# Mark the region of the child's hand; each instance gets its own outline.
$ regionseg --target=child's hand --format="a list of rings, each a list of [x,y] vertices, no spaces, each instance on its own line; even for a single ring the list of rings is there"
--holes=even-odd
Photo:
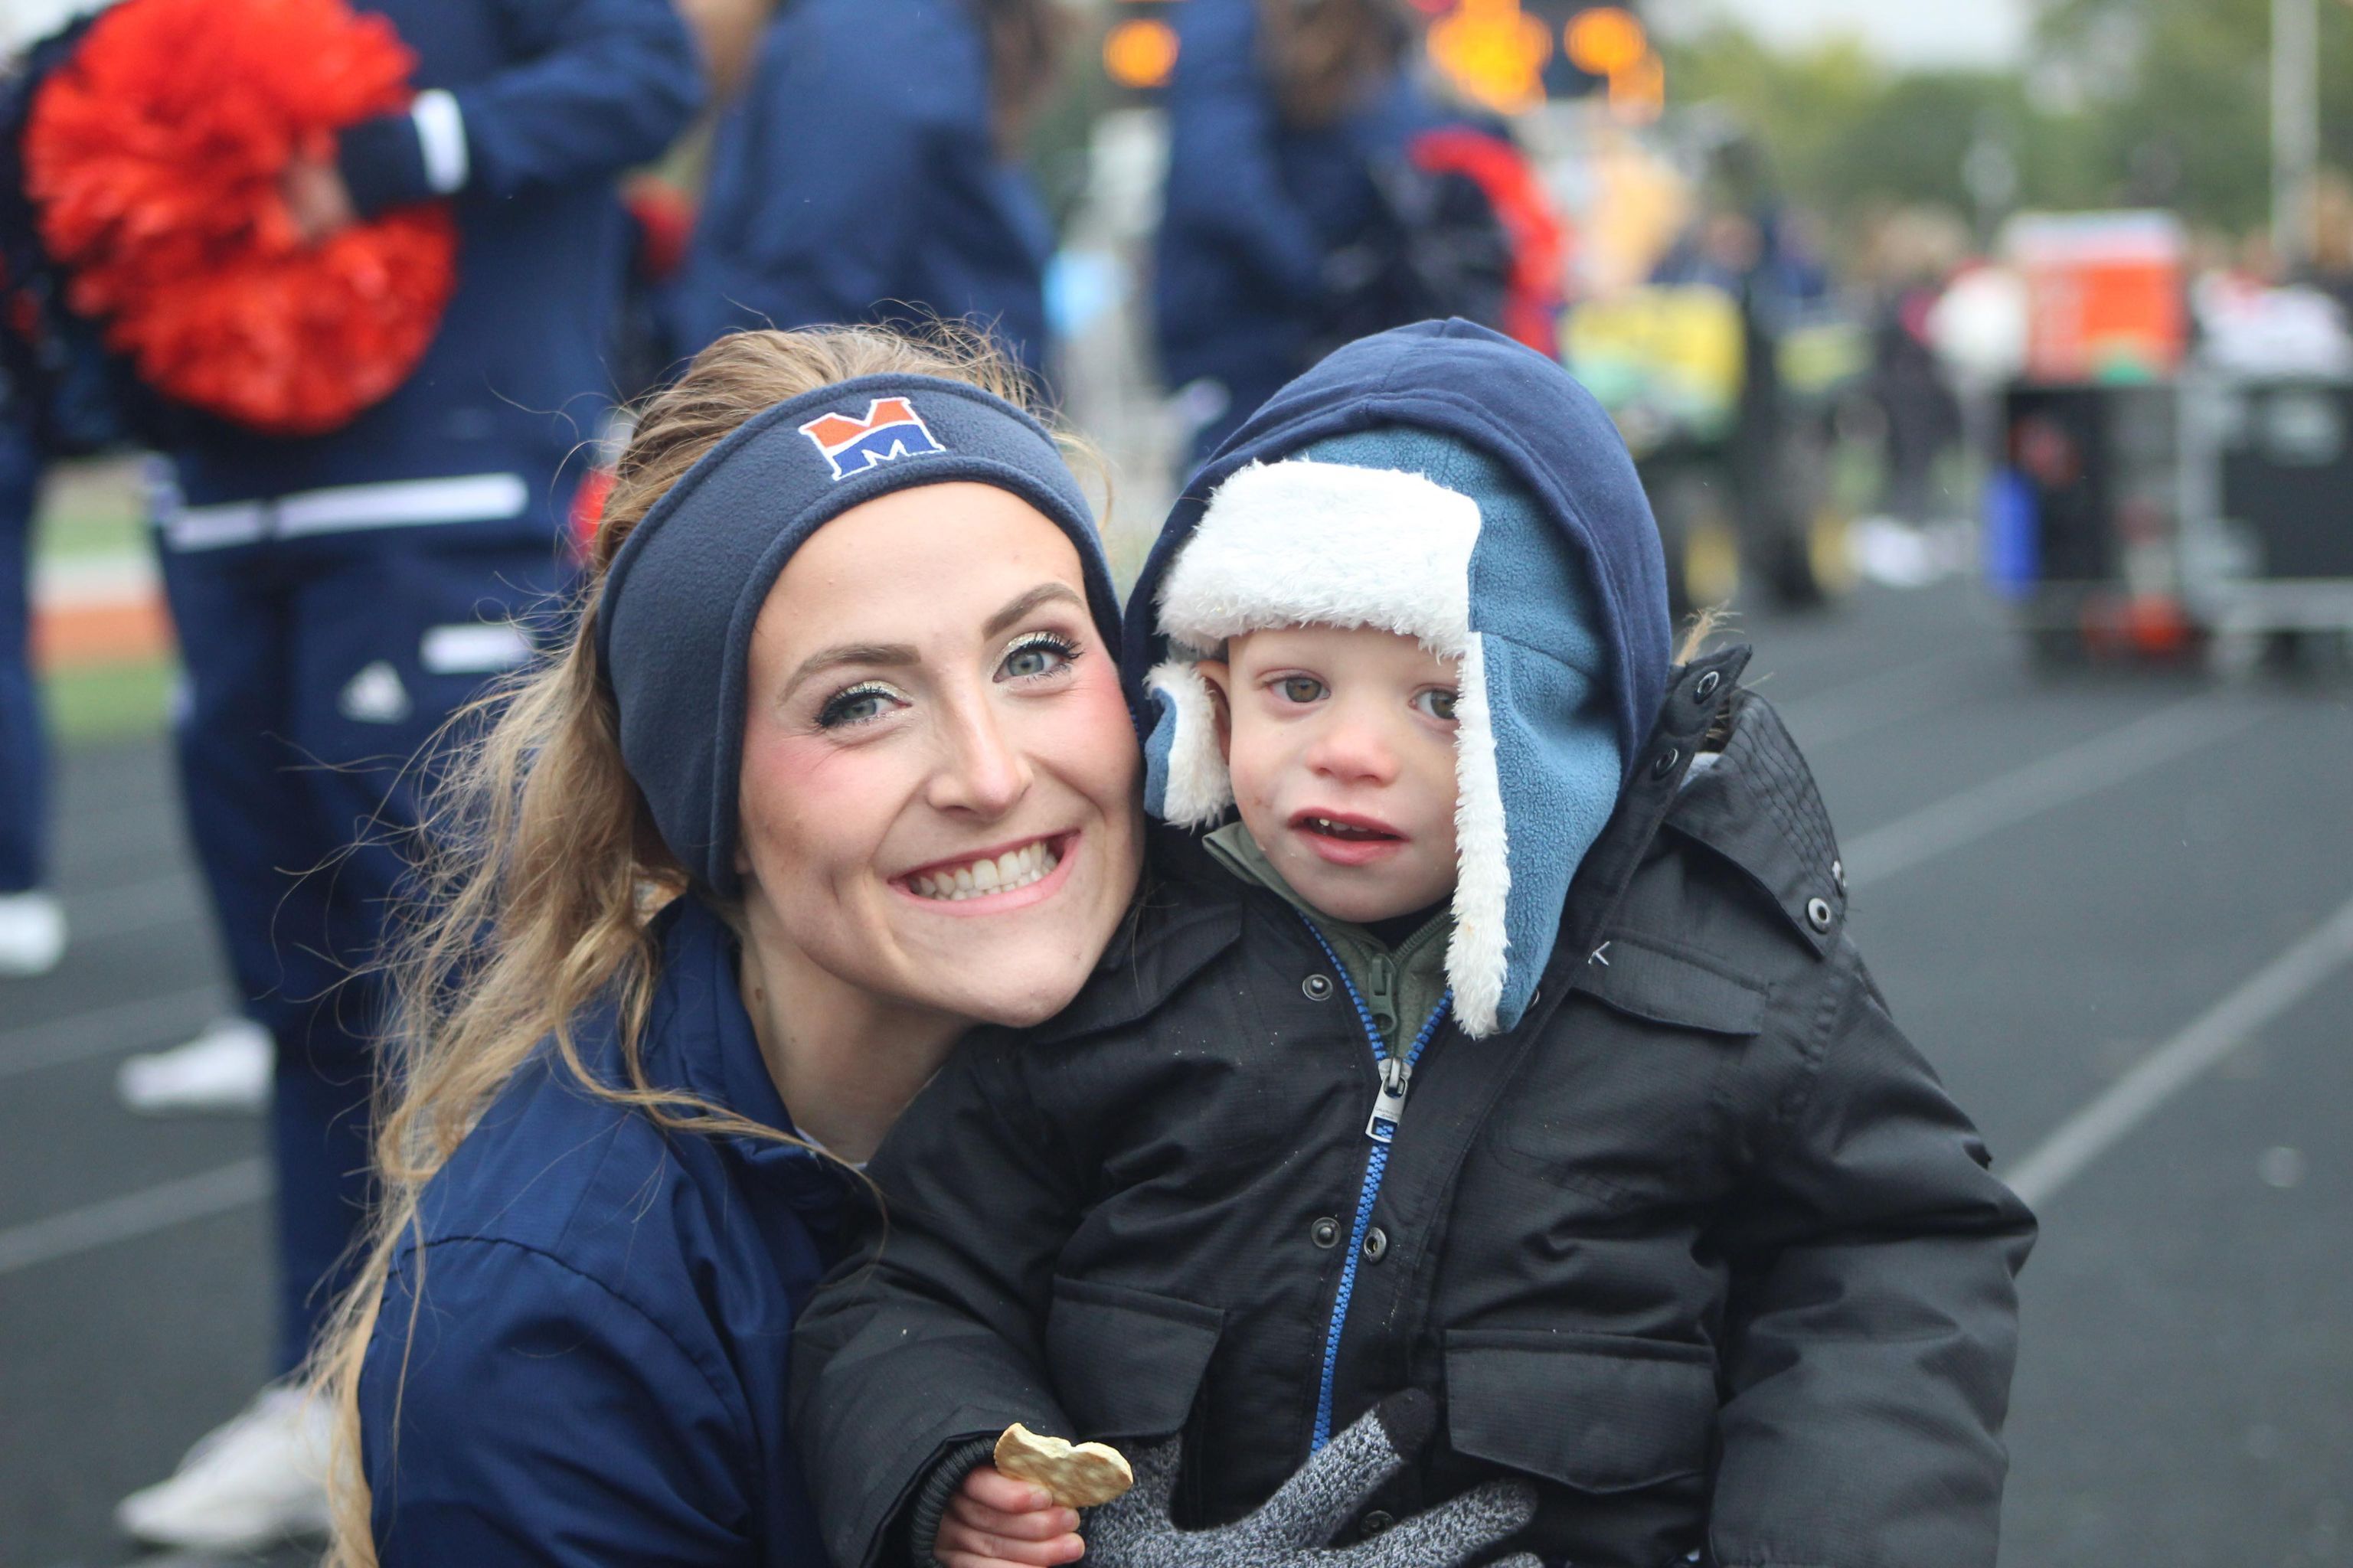
[[[984,1464],[967,1475],[943,1518],[934,1546],[934,1557],[945,1568],[1052,1568],[1076,1561],[1085,1553],[1076,1510],[1054,1504],[1048,1491],[1033,1483],[1007,1477],[991,1465]]]

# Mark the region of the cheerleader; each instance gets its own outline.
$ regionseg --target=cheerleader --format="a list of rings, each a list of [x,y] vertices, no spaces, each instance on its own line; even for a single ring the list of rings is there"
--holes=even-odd
[[[526,616],[571,577],[561,531],[579,465],[566,460],[602,411],[607,352],[628,237],[614,176],[660,153],[698,107],[704,86],[693,47],[669,0],[356,0],[389,19],[417,59],[412,106],[347,129],[330,155],[298,156],[283,181],[289,214],[314,241],[378,215],[438,200],[459,225],[458,282],[437,336],[398,390],[331,434],[292,439],[195,416],[174,444],[155,530],[188,680],[174,729],[186,815],[242,999],[274,1047],[270,1134],[277,1168],[278,1380],[164,1481],[124,1500],[117,1517],[129,1534],[161,1544],[233,1551],[324,1526],[321,1412],[292,1380],[335,1293],[367,1195],[368,1106],[382,1004],[366,970],[401,892],[404,861],[393,841],[417,817],[414,757],[454,710],[529,654]]]

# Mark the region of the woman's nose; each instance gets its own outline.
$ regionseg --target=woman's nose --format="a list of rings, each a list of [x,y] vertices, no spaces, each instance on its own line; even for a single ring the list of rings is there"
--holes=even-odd
[[[1025,796],[1032,779],[1028,759],[1010,742],[991,704],[983,700],[951,716],[945,729],[945,753],[933,779],[928,797],[935,809],[994,817],[1004,816]]]

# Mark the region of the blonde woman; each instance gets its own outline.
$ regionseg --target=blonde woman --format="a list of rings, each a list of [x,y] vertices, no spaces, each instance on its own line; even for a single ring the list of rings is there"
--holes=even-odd
[[[1138,753],[1114,667],[1118,606],[1085,500],[1009,366],[983,347],[834,328],[723,338],[647,409],[607,505],[576,630],[559,655],[479,710],[482,728],[441,798],[431,911],[398,972],[406,1037],[379,1141],[386,1203],[326,1369],[343,1431],[340,1563],[822,1563],[798,1468],[784,1432],[789,1327],[827,1263],[849,1175],[968,1025],[1042,1021],[1077,992],[1132,900],[1139,864]]]

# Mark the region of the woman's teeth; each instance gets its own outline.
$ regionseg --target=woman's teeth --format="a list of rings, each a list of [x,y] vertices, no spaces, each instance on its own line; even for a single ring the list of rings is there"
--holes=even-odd
[[[1018,889],[1040,880],[1058,867],[1060,857],[1046,840],[1040,840],[992,859],[980,859],[951,870],[916,875],[909,880],[913,890],[921,897],[951,901]]]

